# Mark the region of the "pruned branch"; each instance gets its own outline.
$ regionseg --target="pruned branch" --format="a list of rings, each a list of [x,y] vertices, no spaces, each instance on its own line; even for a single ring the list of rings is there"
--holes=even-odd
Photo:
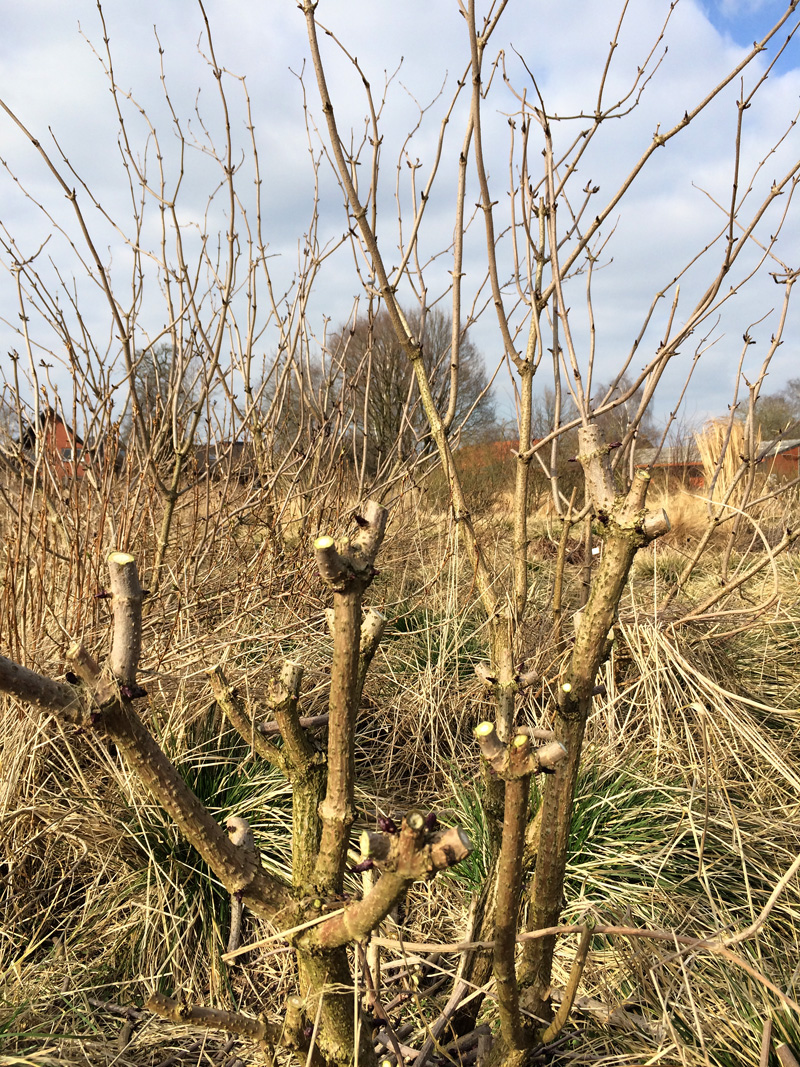
[[[109,666],[113,675],[121,686],[127,687],[138,695],[137,674],[141,652],[142,636],[142,605],[145,594],[141,587],[134,557],[127,553],[115,551],[108,556],[108,563],[112,596],[111,602],[114,624],[112,644],[109,660]]]
[[[229,684],[220,664],[205,671],[215,698],[222,711],[243,739],[257,754],[266,759],[286,774],[285,758],[283,752],[275,745],[264,737],[263,733],[256,728],[235,688]]]
[[[500,740],[493,722],[483,721],[475,729],[475,736],[481,749],[481,754],[497,775],[508,780],[523,776],[542,772],[547,773],[552,772],[567,755],[566,747],[558,740],[552,740],[539,748],[531,750],[529,746],[530,735],[543,732],[551,736],[552,731],[519,731],[509,746]]]
[[[126,687],[134,686],[138,664],[137,634],[141,633],[141,594],[134,560],[125,554],[124,560],[115,560],[118,585],[120,622],[115,625],[116,664],[123,682],[119,689],[107,685],[98,666],[87,652],[78,645],[71,650],[71,661],[82,674],[86,694],[38,675],[0,656],[0,688],[50,711],[67,723],[80,725],[114,741],[141,781],[231,893],[238,893],[254,913],[270,918],[292,903],[288,888],[261,868],[257,858],[242,853],[188,786],[139,718],[125,693]],[[97,692],[102,693],[102,704],[96,701]]]
[[[306,951],[315,947],[331,949],[362,939],[375,929],[401,898],[412,881],[431,879],[439,871],[454,865],[468,856],[473,848],[465,832],[459,827],[433,831],[426,830],[426,819],[419,811],[413,810],[407,814],[397,834],[363,832],[361,840],[362,855],[371,859],[383,873],[367,896],[346,908],[328,921],[316,926],[303,937],[301,944]]]
[[[277,1045],[283,1045],[284,1030],[281,1025],[268,1023],[261,1019],[255,1019],[233,1012],[201,1006],[175,1000],[155,991],[144,1004],[146,1009],[172,1022],[228,1032],[255,1042],[265,1049],[270,1049]]]
[[[388,511],[374,501],[368,501],[360,518],[358,532],[340,554],[331,537],[318,538],[314,545],[321,576],[334,591],[333,639],[334,643],[329,708],[328,774],[325,796],[318,810],[323,826],[314,878],[320,891],[341,892],[347,847],[347,836],[353,820],[354,758],[355,721],[363,683],[362,656],[362,624],[361,603],[364,592],[374,577],[374,560],[384,537]],[[373,623],[365,638],[365,656],[372,657],[382,627]]]

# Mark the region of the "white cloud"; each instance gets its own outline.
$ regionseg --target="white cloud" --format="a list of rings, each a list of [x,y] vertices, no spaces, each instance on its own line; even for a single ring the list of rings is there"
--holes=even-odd
[[[653,295],[714,232],[721,218],[697,185],[725,203],[730,195],[736,85],[695,124],[654,155],[605,232],[617,224],[595,284],[600,377],[605,377],[637,333]],[[44,144],[50,126],[76,170],[90,182],[104,208],[115,213],[128,211],[130,200],[120,162],[113,105],[100,64],[77,32],[78,20],[98,49],[102,44],[93,0],[31,0],[10,10],[0,48],[4,68],[2,95]],[[264,193],[264,225],[280,290],[289,286],[297,266],[297,241],[309,228],[312,187],[299,72],[304,68],[313,121],[323,122],[311,73],[302,14],[293,4],[254,5],[243,0],[214,0],[208,5],[219,63],[234,73],[246,74],[259,141]],[[399,261],[393,199],[399,159],[402,200],[407,204],[409,171],[401,157],[407,132],[419,120],[418,103],[429,104],[447,80],[441,101],[448,101],[467,64],[466,26],[453,3],[411,0],[399,5],[383,0],[323,0],[316,13],[359,60],[379,102],[385,77],[403,64],[388,93],[382,117],[381,237],[390,263]],[[727,0],[705,8],[693,0],[682,0],[664,37],[669,50],[636,111],[627,119],[607,123],[581,165],[580,181],[598,184],[597,204],[603,204],[649,143],[655,129],[671,127],[744,54],[726,20],[747,17],[747,29],[773,15],[776,4]],[[157,24],[169,90],[186,129],[203,136],[194,108],[199,84],[201,114],[218,144],[224,128],[215,85],[197,45],[203,29],[197,8],[141,0],[135,5],[110,5],[106,12],[118,83],[131,89],[157,126],[168,173],[174,181],[178,165],[177,144],[159,84],[159,59],[152,25]],[[558,5],[511,4],[493,42],[493,55],[502,47],[515,87],[534,92],[516,49],[535,73],[549,108],[565,113],[594,107],[608,44],[616,30],[617,6],[589,0],[570,0]],[[743,173],[748,176],[780,135],[797,107],[800,73],[796,68],[771,76],[746,116]],[[777,288],[770,281],[737,298],[719,329],[726,334],[696,378],[706,410],[725,409],[728,363],[744,328],[776,303]],[[631,6],[606,83],[606,102],[626,94],[670,7],[666,0],[645,0]],[[437,252],[451,240],[453,187],[468,105],[468,85],[445,133],[445,153],[420,240],[425,254]],[[76,226],[61,193],[31,146],[4,119],[0,128],[0,153],[38,199],[47,204],[77,242]],[[487,157],[499,213],[507,202],[509,129],[505,116],[519,107],[497,74],[485,108]],[[360,78],[329,37],[321,37],[341,131],[363,132],[366,106]],[[345,317],[359,288],[348,249],[334,256],[312,304],[316,324]],[[29,255],[52,229],[5,177],[0,180],[1,216]],[[188,227],[201,221],[220,170],[196,150],[187,155],[180,219]],[[346,226],[341,193],[324,163],[320,176],[321,238],[337,238]],[[407,154],[420,162],[418,188],[433,162],[442,108],[438,103],[424,118]],[[88,204],[87,215],[121,285],[130,262],[118,236]],[[467,238],[467,286],[476,284],[486,269],[481,220],[477,218]],[[92,285],[80,283],[86,317],[104,338],[111,335],[107,311]],[[790,139],[758,176],[754,199],[798,152]],[[242,95],[236,82],[228,81],[235,144],[246,151]],[[502,351],[490,309],[476,334],[490,361]],[[146,329],[157,332],[165,317],[152,284],[144,302]],[[54,236],[47,250],[68,276],[76,269],[67,242]],[[0,315],[17,322],[12,279],[0,275]],[[581,278],[570,289],[582,351],[586,351]],[[707,276],[698,268],[683,281],[684,308],[701,291]],[[127,111],[131,135],[144,148],[148,129],[134,108]],[[431,272],[431,298],[447,283],[448,263],[443,258]],[[653,350],[664,322],[660,315],[640,349],[639,363]],[[680,365],[668,379],[662,407],[669,410],[678,389]],[[781,243],[789,256],[800,243],[796,220]],[[772,375],[777,389],[781,365],[794,374],[788,344]],[[0,327],[0,352],[20,345],[8,328]],[[242,197],[252,196],[252,166],[244,161]],[[582,119],[556,132],[562,143],[587,123]],[[758,361],[775,316],[759,329]],[[145,235],[153,240],[158,216],[147,216]],[[212,207],[216,223],[225,225],[222,199]],[[479,198],[473,176],[467,202]],[[797,312],[790,323],[797,337]]]

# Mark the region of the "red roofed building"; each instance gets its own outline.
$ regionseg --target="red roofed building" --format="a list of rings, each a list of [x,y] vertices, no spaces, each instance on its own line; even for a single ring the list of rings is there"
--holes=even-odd
[[[85,475],[88,456],[84,454],[84,442],[54,408],[48,408],[40,413],[38,429],[34,424],[29,424],[24,431],[20,443],[25,452],[35,453],[37,441],[43,446],[46,460],[54,474],[64,479],[81,478]]]

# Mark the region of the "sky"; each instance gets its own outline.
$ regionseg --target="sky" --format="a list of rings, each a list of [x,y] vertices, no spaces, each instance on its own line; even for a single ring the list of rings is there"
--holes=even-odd
[[[731,193],[738,92],[752,90],[774,55],[774,47],[681,135],[655,154],[605,226],[593,283],[597,380],[609,380],[627,354],[657,291],[667,292],[630,366],[634,375],[656,349],[674,290],[669,283],[719,231]],[[86,219],[123,304],[131,287],[130,258],[123,236],[131,232],[131,200],[118,143],[116,115],[103,62],[103,31],[94,0],[28,0],[7,8],[0,45],[0,96],[60,164],[86,212]],[[304,18],[296,3],[282,1],[206,0],[218,63],[224,68],[234,142],[243,159],[239,176],[243,204],[252,206],[253,177],[240,75],[246,75],[263,183],[263,224],[276,291],[291,291],[311,217],[315,182],[310,153],[319,154],[323,118],[310,65]],[[411,167],[422,185],[436,157],[441,120],[469,63],[467,28],[455,0],[320,0],[316,17],[357,60],[380,102],[383,95],[378,237],[390,265],[399,260],[395,194],[399,196],[408,235]],[[221,173],[205,149],[209,137],[219,144],[224,127],[197,3],[109,0],[104,11],[117,84],[132,95],[123,105],[135,156],[142,158],[151,126],[158,132],[166,172],[173,180],[184,167],[179,216],[189,247],[206,217],[213,232],[226,226],[220,197],[207,206]],[[519,93],[534,94],[532,73],[550,114],[593,110],[608,48],[624,5],[622,0],[563,0],[558,4],[511,0],[487,49],[486,70],[502,51],[508,83],[497,72],[484,105],[484,150],[500,233],[508,226],[510,118],[519,134]],[[669,128],[699,101],[783,13],[786,5],[775,0],[679,0],[651,63],[660,60],[636,109],[603,127],[582,162],[576,185],[600,186],[593,204],[603,205],[659,130]],[[86,255],[68,200],[29,140],[0,111],[0,221],[22,257],[37,255],[36,270],[55,289],[62,286],[59,307],[93,336],[98,359],[116,359],[119,347],[107,307],[75,254]],[[744,332],[751,331],[744,373],[754,380],[777,322],[781,290],[764,270],[701,332],[711,347],[699,362],[680,412],[688,423],[728,411]],[[755,185],[740,214],[800,157],[800,135],[790,127],[800,105],[800,32],[744,113],[739,188]],[[434,257],[425,275],[429,301],[448,303],[455,180],[468,110],[468,84],[455,103],[445,131],[440,168],[420,231],[420,255]],[[62,351],[33,305],[26,305],[34,366],[27,370],[16,277],[6,253],[0,277],[0,361],[8,381],[11,350],[21,353],[20,371],[50,378],[63,396],[71,389]],[[668,0],[630,0],[606,83],[606,101],[624,96],[658,36],[670,7]],[[315,336],[346,321],[362,292],[351,249],[345,244],[324,264],[307,307]],[[323,57],[340,128],[346,140],[362,138],[366,106],[361,79],[330,37],[322,34]],[[338,241],[347,228],[342,195],[323,156],[318,177],[319,242]],[[800,312],[793,305],[764,389],[774,393],[800,372]],[[676,407],[700,336],[692,339],[666,373],[656,406],[661,417]],[[464,286],[467,298],[484,283],[486,251],[480,218],[466,234]],[[163,330],[166,315],[155,271],[144,280],[139,335],[144,342]],[[591,346],[583,274],[567,288],[579,359],[585,364]],[[718,245],[683,276],[677,318],[686,313],[713,275]],[[470,331],[491,372],[502,360],[502,344],[491,305]],[[796,269],[800,239],[797,203],[792,203],[775,252]],[[182,158],[162,90],[160,61],[173,108],[193,144]],[[511,414],[514,389],[501,368],[496,389],[500,415]],[[566,146],[587,121],[555,124],[556,146]],[[507,237],[499,255],[504,281],[510,282],[514,264]],[[157,213],[149,208],[142,240],[157,240]],[[268,357],[277,341],[268,324],[258,344]],[[467,187],[468,213],[479,197],[473,169]],[[764,220],[763,241],[778,225],[775,211]],[[86,196],[80,182],[91,188],[102,212]],[[795,14],[778,36],[781,42],[799,17]],[[540,158],[538,143],[528,156],[532,168]]]

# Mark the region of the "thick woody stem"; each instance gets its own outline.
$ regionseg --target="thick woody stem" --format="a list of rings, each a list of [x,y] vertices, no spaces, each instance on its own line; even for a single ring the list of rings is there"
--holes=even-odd
[[[295,765],[299,765],[314,757],[314,749],[301,725],[298,710],[298,704],[304,669],[301,664],[293,661],[286,661],[282,668],[279,681],[270,694],[268,701],[273,710],[290,762]]]
[[[334,591],[333,639],[334,643],[329,704],[328,768],[326,795],[319,808],[322,825],[320,845],[313,880],[319,892],[338,893],[342,891],[349,833],[353,818],[355,722],[363,683],[361,668],[363,638],[367,662],[374,652],[381,627],[372,622],[363,635],[361,606],[363,594],[375,574],[373,563],[384,537],[388,511],[375,501],[368,501],[358,519],[359,531],[340,555],[331,537],[318,537],[314,544],[320,576]]]
[[[0,657],[0,688],[52,712],[63,721],[92,728],[113,740],[122,752],[131,768],[174,822],[183,835],[215,872],[229,892],[242,892],[245,903],[257,914],[269,919],[292,902],[288,889],[252,861],[246,861],[205,807],[189,788],[136,714],[129,700],[118,700],[104,706],[101,715],[93,717],[78,693],[70,687],[42,677]]]
[[[139,719],[129,702],[123,701],[105,712],[99,721],[106,734],[111,737],[123,752],[130,766],[175,823],[183,835],[209,865],[230,893],[241,892],[244,903],[256,914],[269,919],[291,903],[289,889],[264,871],[252,855],[246,855],[228,839],[227,835],[208,810],[189,788]]]
[[[561,911],[572,810],[586,721],[591,710],[597,672],[608,653],[610,634],[635,554],[649,539],[643,527],[649,476],[637,476],[626,498],[617,502],[604,514],[605,547],[577,631],[571,658],[561,681],[556,722],[556,737],[568,751],[544,786],[541,810],[541,825],[536,866],[529,912],[529,929],[534,930],[555,926]],[[549,990],[555,939],[549,936],[530,940],[524,945],[519,977],[526,989],[523,996],[524,1006],[540,1017],[549,1017]],[[604,474],[591,484],[589,477],[606,468],[602,450],[593,456],[581,456],[594,508],[601,510],[608,499]]]
[[[494,970],[502,1035],[509,1048],[516,1051],[525,1047],[525,1038],[519,1007],[519,990],[516,976],[515,951],[523,868],[522,863],[525,844],[525,832],[528,814],[530,777],[526,775],[506,782],[502,843],[498,860],[496,910],[497,922],[494,953]],[[516,735],[515,742],[523,735]]]
[[[187,841],[199,852],[230,893],[239,893],[253,912],[268,919],[293,904],[289,889],[262,869],[259,863],[234,845],[208,810],[193,793],[136,714],[129,700],[115,694],[113,699],[103,700],[101,709],[71,688],[42,677],[0,657],[0,687],[53,712],[64,721],[90,727],[114,741],[135,773],[174,822]],[[117,631],[115,614],[115,643],[118,647],[119,679],[123,685],[135,684],[135,671],[141,627],[135,618],[141,607],[141,593],[133,562],[126,554],[115,553],[116,559],[112,561],[114,596],[119,597],[121,622]],[[79,646],[75,646],[70,653],[72,662],[97,700],[101,692],[97,663]]]
[[[329,709],[328,769],[326,795],[320,806],[322,829],[319,855],[316,866],[315,881],[320,892],[341,892],[350,829],[353,819],[354,749],[360,625],[361,621],[361,596],[357,588],[349,592],[335,592],[335,629]]]
[[[282,1041],[282,1027],[278,1024],[269,1024],[262,1020],[249,1018],[240,1014],[212,1008],[190,1005],[174,1000],[159,993],[152,993],[145,1005],[146,1009],[164,1018],[177,1023],[225,1031],[255,1041],[263,1047],[273,1046]]]
[[[0,656],[0,691],[6,692],[21,701],[35,705],[43,710],[57,714],[61,720],[82,726],[88,715],[86,705],[79,691],[64,683],[57,682],[24,667],[5,657]]]
[[[579,450],[578,459],[584,471],[587,494],[597,515],[610,512],[614,504],[615,493],[608,446],[603,442],[599,428],[595,422],[578,428]]]
[[[370,608],[364,616],[361,627],[359,660],[358,697],[359,701],[362,694],[367,672],[376,652],[386,627],[387,619],[381,612],[374,608]]]
[[[384,538],[388,515],[388,510],[374,500],[368,500],[365,504],[362,515],[356,517],[359,527],[359,532],[351,541],[351,556],[355,562],[360,562],[364,568],[371,567]]]
[[[111,602],[114,624],[112,646],[108,662],[113,675],[120,685],[135,689],[137,685],[137,672],[141,653],[142,633],[142,603],[144,596],[140,583],[134,557],[127,553],[115,551],[109,555],[108,560],[112,597]]]
[[[259,860],[258,853],[255,846],[253,834],[248,820],[242,817],[234,816],[228,819],[226,828],[230,842],[242,850],[243,856],[247,862],[251,860],[257,864]],[[231,897],[231,924],[226,953],[234,952],[240,947],[243,915],[243,905],[239,893],[233,893]]]
[[[361,836],[362,855],[368,855],[384,872],[366,896],[326,922],[314,927],[302,941],[303,949],[332,949],[367,937],[389,913],[413,881],[430,879],[438,871],[454,865],[470,854],[472,846],[463,829],[456,827],[427,833],[425,817],[417,810],[407,814],[399,834],[379,834],[366,831]]]
[[[309,893],[319,852],[320,836],[320,804],[325,790],[326,770],[322,753],[318,751],[304,730],[298,712],[298,701],[304,670],[301,664],[287,660],[283,666],[279,681],[273,688],[269,698],[284,744],[285,769],[293,788],[292,819],[292,866],[294,887]]]

